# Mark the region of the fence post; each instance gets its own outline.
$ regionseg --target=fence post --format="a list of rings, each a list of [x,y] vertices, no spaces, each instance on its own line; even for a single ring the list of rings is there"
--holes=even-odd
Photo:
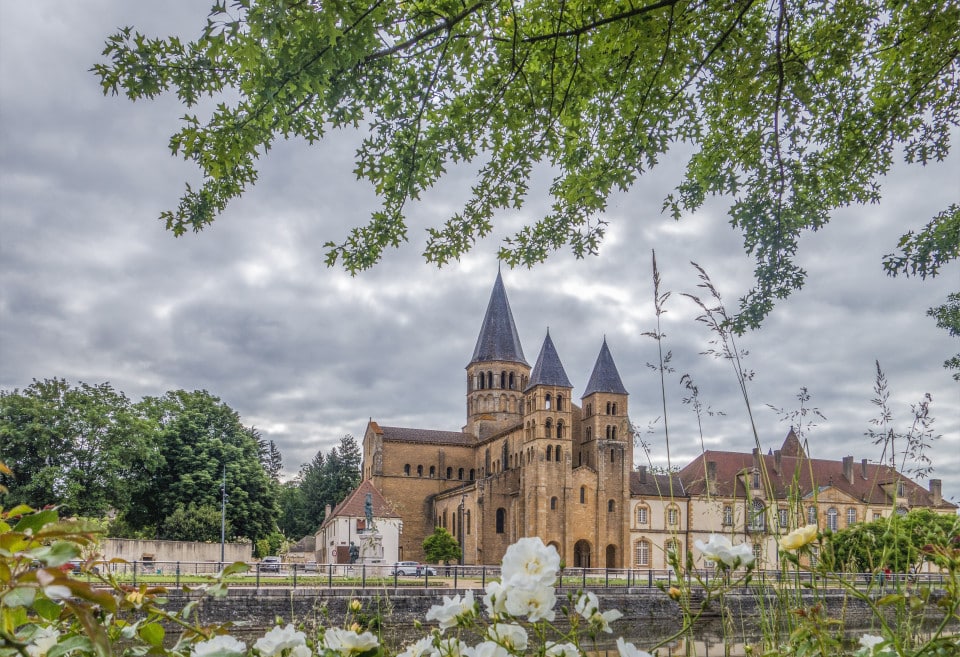
[[[297,587],[297,563],[294,563],[290,565],[292,565],[293,575],[293,588],[296,589]]]
[[[648,569],[648,588],[652,588],[653,586],[653,571],[652,569]]]
[[[364,589],[366,588],[366,565],[365,563],[361,565],[361,588]]]
[[[176,585],[179,589],[180,585],[180,563],[178,560],[176,563]]]
[[[333,565],[332,563],[328,563],[328,588],[332,588],[332,580],[333,576],[332,574],[333,570]]]
[[[486,568],[485,565],[481,567],[482,583],[482,587],[485,591]]]
[[[455,566],[454,569],[454,589],[458,588],[457,587],[458,580],[459,566]]]
[[[255,567],[256,567],[255,585],[257,590],[259,590],[260,586],[260,563],[258,562]]]

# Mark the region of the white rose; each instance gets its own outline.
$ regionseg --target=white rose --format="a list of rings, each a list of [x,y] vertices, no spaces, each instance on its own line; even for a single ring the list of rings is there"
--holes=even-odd
[[[339,628],[329,628],[324,634],[323,641],[325,646],[329,649],[338,652],[345,657],[352,655],[358,654],[379,646],[379,641],[376,636],[369,632],[365,632],[361,634],[353,631]]]
[[[502,580],[505,587],[536,588],[542,585],[551,586],[555,583],[560,563],[559,555],[553,546],[546,546],[539,537],[525,537],[508,547],[502,561]]]
[[[640,650],[631,643],[627,642],[621,637],[617,641],[617,646],[620,657],[652,657],[648,652]]]
[[[475,612],[475,604],[472,591],[468,591],[462,598],[458,595],[453,597],[443,596],[443,603],[440,605],[435,605],[430,608],[426,615],[426,620],[430,621],[434,620],[438,621],[441,631],[456,626],[458,619],[463,618],[467,618]]]
[[[296,631],[292,624],[289,624],[284,627],[275,626],[265,635],[254,643],[254,649],[258,650],[263,657],[273,657],[288,648],[295,648],[298,646],[306,645],[306,635],[302,632]]]
[[[194,657],[227,657],[235,655],[242,655],[246,653],[246,645],[241,641],[229,635],[218,635],[209,640],[196,643],[193,647],[193,653]]]
[[[526,615],[530,622],[537,622],[541,620],[553,621],[555,617],[556,592],[552,586],[541,586],[536,588],[521,588],[511,589],[505,603],[506,610],[510,615],[518,617]]]

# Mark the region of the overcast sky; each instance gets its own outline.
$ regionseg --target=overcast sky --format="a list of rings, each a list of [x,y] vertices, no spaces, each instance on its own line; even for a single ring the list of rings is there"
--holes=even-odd
[[[495,234],[456,264],[438,270],[422,261],[424,229],[448,218],[469,191],[471,169],[459,169],[411,210],[410,243],[387,254],[380,266],[355,278],[323,264],[323,242],[340,240],[378,206],[371,189],[351,175],[355,134],[338,134],[318,146],[281,142],[261,163],[260,182],[204,232],[175,239],[156,217],[177,204],[184,182],[198,180],[193,166],[170,156],[167,143],[184,111],[172,97],[137,103],[102,95],[90,67],[98,61],[105,37],[126,24],[152,35],[196,36],[209,6],[195,0],[141,3],[113,0],[71,3],[34,0],[0,7],[0,390],[24,389],[34,379],[62,377],[74,384],[108,382],[134,400],[176,389],[207,389],[280,447],[288,475],[347,433],[361,438],[368,418],[389,425],[458,431],[465,422],[465,372],[497,271],[496,248],[504,236],[548,206],[546,175],[533,182],[533,197],[523,211],[504,214]],[[791,424],[769,407],[795,411],[802,387],[825,418],[806,431],[813,457],[880,459],[880,452],[864,435],[874,417],[875,360],[886,373],[897,430],[909,429],[912,405],[930,392],[936,439],[929,451],[947,498],[960,498],[960,387],[941,365],[959,346],[925,312],[960,286],[960,263],[954,262],[934,281],[886,278],[880,263],[902,234],[958,200],[958,157],[954,153],[945,163],[924,168],[899,166],[884,180],[882,204],[838,211],[824,230],[803,237],[797,261],[809,272],[806,287],[778,305],[762,329],[739,338],[750,370],[749,399],[763,449],[778,448]],[[726,218],[722,201],[676,223],[659,212],[663,198],[677,184],[683,161],[681,153],[639,181],[633,191],[614,200],[607,216],[611,226],[599,256],[579,261],[563,251],[535,269],[502,271],[528,363],[534,364],[547,328],[579,398],[605,336],[630,395],[630,418],[645,431],[654,464],[667,462],[659,377],[647,364],[657,360],[656,342],[641,333],[654,330],[650,252],[656,250],[664,290],[673,291],[662,324],[674,371],[666,381],[671,461],[682,464],[701,450],[700,432],[679,378],[691,375],[704,405],[723,414],[703,418],[703,444],[709,449],[748,450],[754,446],[748,416],[730,364],[701,355],[711,338],[684,292],[698,293],[694,260],[706,269],[731,309],[751,285],[753,263]]]

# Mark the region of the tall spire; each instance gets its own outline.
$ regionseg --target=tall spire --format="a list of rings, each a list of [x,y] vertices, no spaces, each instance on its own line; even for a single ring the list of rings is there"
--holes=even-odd
[[[582,397],[598,392],[621,394],[628,394],[623,384],[604,337],[602,346],[590,378]]]
[[[527,386],[527,390],[537,385],[544,385],[573,388],[566,374],[551,338],[548,330],[541,350],[535,365],[531,373],[529,382]]]
[[[519,338],[501,276],[499,270],[483,321],[471,362],[496,361],[518,362],[528,365],[524,357]]]

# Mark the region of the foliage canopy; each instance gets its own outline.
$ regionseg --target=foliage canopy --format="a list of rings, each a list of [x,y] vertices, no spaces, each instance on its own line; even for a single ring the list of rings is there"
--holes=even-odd
[[[341,241],[328,242],[326,260],[355,273],[376,264],[385,250],[408,240],[407,205],[441,180],[450,165],[468,163],[477,169],[471,197],[443,225],[428,227],[424,257],[439,266],[461,256],[480,238],[491,233],[497,212],[519,208],[527,198],[530,173],[542,165],[553,171],[551,211],[504,240],[498,256],[507,264],[531,266],[565,245],[580,257],[597,252],[607,224],[603,214],[612,193],[626,189],[681,141],[693,147],[684,176],[662,206],[675,218],[698,209],[711,194],[730,198],[730,223],[743,233],[744,247],[755,259],[755,286],[741,301],[739,328],[757,326],[775,303],[803,284],[806,273],[793,261],[802,232],[824,227],[833,208],[879,200],[881,179],[901,152],[908,162],[922,164],[947,157],[951,130],[958,126],[960,7],[954,0],[850,0],[790,3],[590,0],[440,0],[325,2],[216,0],[198,39],[149,38],[127,26],[107,39],[102,61],[93,67],[105,93],[142,99],[173,91],[188,109],[209,95],[216,106],[206,118],[188,112],[170,142],[172,152],[198,164],[204,179],[198,189],[188,185],[177,208],[161,216],[174,234],[201,230],[258,179],[255,163],[281,137],[317,142],[331,129],[356,128],[366,134],[356,154],[356,175],[371,182],[383,206]],[[952,204],[918,232],[909,231],[885,263],[890,274],[931,276],[959,253],[960,209]]]

